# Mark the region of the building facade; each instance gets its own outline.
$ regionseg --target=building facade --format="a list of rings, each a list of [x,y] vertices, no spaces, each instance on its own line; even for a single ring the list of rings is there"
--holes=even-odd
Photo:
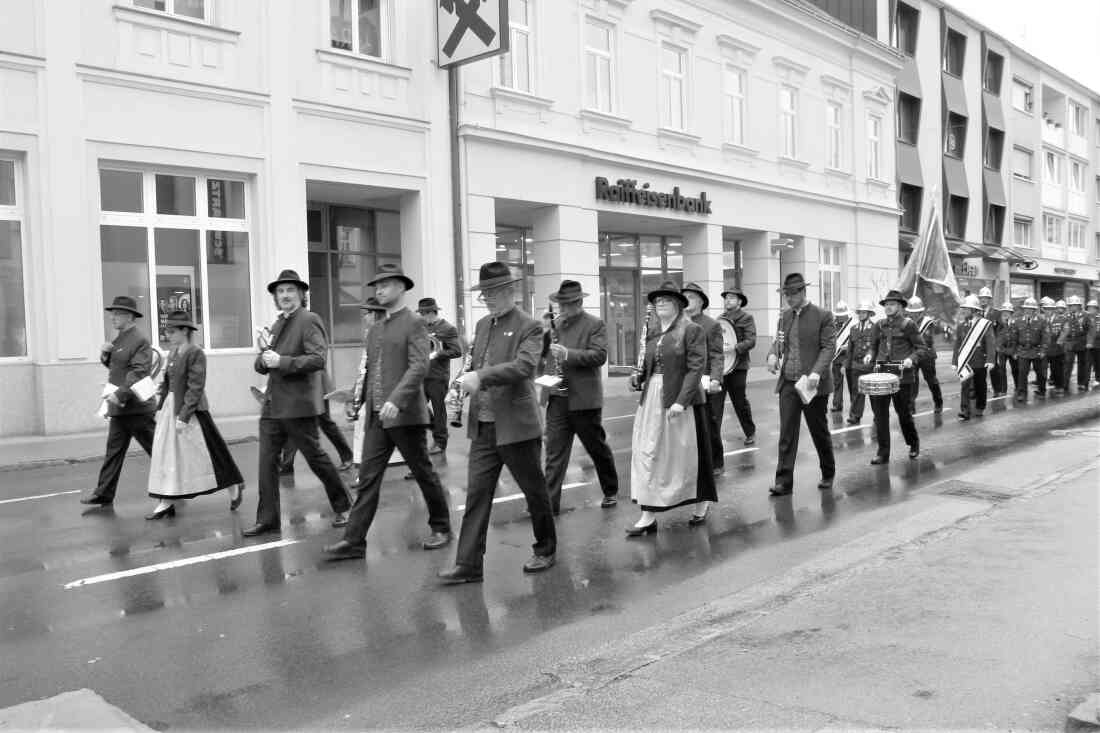
[[[355,374],[365,280],[384,262],[400,262],[417,284],[413,296],[434,296],[467,331],[484,311],[468,290],[482,262],[502,258],[524,275],[524,305],[539,312],[562,278],[579,279],[590,294],[588,307],[608,320],[614,368],[633,363],[645,293],[664,279],[700,281],[717,307],[724,284],[745,288],[766,349],[781,305],[777,289],[785,273],[801,270],[812,283],[812,298],[826,305],[875,296],[891,286],[898,265],[894,145],[894,83],[902,55],[807,4],[785,0],[511,0],[510,54],[469,64],[459,72],[457,193],[451,188],[448,74],[437,67],[434,0],[307,0],[291,3],[239,0],[9,0],[0,32],[0,328],[0,436],[47,435],[103,429],[94,413],[104,374],[96,355],[109,331],[102,307],[116,295],[132,295],[146,314],[140,326],[162,347],[161,316],[175,307],[191,311],[208,354],[210,398],[220,415],[255,414],[247,387],[263,381],[252,370],[255,331],[276,315],[265,285],[283,268],[294,268],[311,282],[310,303],[330,328],[332,376],[340,384]],[[460,203],[460,247],[453,246],[453,199]]]

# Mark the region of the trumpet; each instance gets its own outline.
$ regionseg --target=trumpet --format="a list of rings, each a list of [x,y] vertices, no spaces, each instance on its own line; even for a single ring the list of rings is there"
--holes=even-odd
[[[462,428],[462,414],[466,398],[461,389],[458,377],[453,381],[445,398],[445,402],[450,426],[458,428]],[[472,344],[465,356],[463,366],[460,372],[460,376],[470,370],[472,363]]]

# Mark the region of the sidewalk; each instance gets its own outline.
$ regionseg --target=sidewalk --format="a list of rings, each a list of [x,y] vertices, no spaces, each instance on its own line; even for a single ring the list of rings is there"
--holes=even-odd
[[[865,560],[838,571],[820,563],[795,585],[779,578],[772,594],[760,588],[742,590],[698,612],[659,625],[658,630],[545,674],[560,681],[559,690],[500,713],[492,724],[528,729],[849,729],[853,728],[1062,730],[1073,707],[1098,689],[1097,600],[1098,423],[1050,436],[1026,451],[997,459],[926,492],[940,494],[945,508],[955,501],[972,504],[972,514],[916,537],[906,523],[881,529],[900,538],[891,550],[868,552]]]

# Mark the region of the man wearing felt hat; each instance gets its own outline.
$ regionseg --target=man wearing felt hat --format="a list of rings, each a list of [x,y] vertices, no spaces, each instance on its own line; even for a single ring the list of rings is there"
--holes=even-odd
[[[321,480],[334,515],[333,526],[345,526],[350,505],[348,494],[336,467],[320,446],[318,417],[324,408],[323,374],[327,356],[327,335],[320,317],[303,306],[310,286],[292,270],[284,270],[267,287],[280,311],[278,318],[270,330],[270,341],[262,340],[253,369],[269,378],[263,397],[259,429],[259,452],[258,501],[256,523],[242,532],[246,537],[281,531],[280,495],[278,477],[280,456],[285,445],[291,441],[302,454],[312,471]]]
[[[890,290],[880,302],[887,315],[872,326],[872,350],[863,358],[866,365],[877,364],[886,371],[897,372],[900,380],[898,391],[892,394],[870,396],[876,434],[877,452],[870,464],[876,465],[889,463],[891,438],[889,420],[889,408],[892,403],[909,450],[909,459],[917,459],[920,449],[919,438],[913,417],[911,392],[916,378],[916,367],[928,350],[915,322],[905,314],[904,310],[909,302],[898,290]]]
[[[439,315],[439,308],[434,298],[427,297],[419,299],[417,311],[425,323],[432,348],[429,354],[429,369],[423,385],[423,390],[431,408],[433,446],[430,453],[445,454],[449,437],[445,399],[451,381],[450,364],[451,360],[461,357],[463,353],[457,329]]]
[[[601,369],[607,359],[607,328],[601,319],[584,310],[584,293],[579,282],[564,279],[555,293],[548,298],[560,308],[554,321],[549,349],[560,370],[562,381],[556,386],[550,387],[546,410],[546,480],[552,510],[555,515],[560,512],[563,483],[570,459],[574,436],[579,438],[594,465],[602,493],[601,508],[616,506],[619,487],[618,474],[602,423],[603,391]]]
[[[709,427],[710,446],[714,473],[718,476],[724,469],[724,452],[720,432],[724,395],[722,384],[725,360],[724,353],[723,332],[717,321],[704,312],[709,306],[709,297],[698,283],[688,283],[681,288],[681,292],[687,299],[688,305],[684,312],[691,320],[702,328],[706,338],[706,355],[703,376],[705,398],[703,408]]]
[[[726,361],[725,372],[723,376],[723,397],[714,416],[720,426],[723,417],[725,395],[728,395],[744,436],[743,443],[747,446],[754,445],[756,428],[746,389],[751,350],[755,347],[757,331],[754,317],[745,309],[749,300],[740,287],[733,287],[721,293],[724,309],[717,319],[723,334],[723,355]],[[733,362],[732,367],[728,366],[730,358]]]
[[[136,326],[135,320],[143,317],[134,299],[127,296],[117,296],[104,310],[110,314],[111,325],[118,333],[113,340],[102,345],[100,351],[100,361],[108,370],[108,385],[116,388],[106,399],[109,424],[105,455],[95,490],[80,499],[82,504],[97,506],[109,506],[113,503],[121,470],[131,439],[136,439],[147,454],[151,454],[155,428],[156,399],[142,400],[131,388],[151,373],[153,360],[152,348],[148,339]]]
[[[542,348],[542,330],[539,322],[515,306],[516,284],[520,280],[505,263],[493,261],[480,266],[479,282],[471,290],[480,291],[479,299],[490,312],[477,322],[469,369],[456,380],[461,391],[470,394],[468,432],[471,443],[468,464],[466,503],[454,567],[439,574],[440,579],[447,584],[483,581],[483,561],[493,500],[502,468],[506,466],[525,496],[535,539],[533,556],[522,566],[525,573],[545,571],[555,564],[556,534],[552,510],[541,463],[542,433],[534,382]]]

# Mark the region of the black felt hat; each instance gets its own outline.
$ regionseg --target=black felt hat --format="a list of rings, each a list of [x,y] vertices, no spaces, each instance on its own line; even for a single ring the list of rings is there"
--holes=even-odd
[[[486,290],[516,282],[521,279],[514,274],[512,270],[507,264],[498,261],[486,262],[481,266],[479,274],[479,282],[470,288],[470,290]]]
[[[278,285],[286,283],[294,284],[304,292],[309,291],[309,284],[301,279],[296,271],[291,269],[287,269],[282,271],[276,279],[268,284],[267,288],[270,293],[274,293]]]
[[[658,288],[648,293],[647,298],[648,302],[654,303],[657,298],[664,296],[670,297],[678,301],[681,308],[686,308],[688,304],[687,298],[683,294],[680,289],[674,281],[668,280],[661,284]]]
[[[685,285],[681,288],[681,293],[694,292],[701,296],[703,302],[702,309],[705,309],[709,307],[709,297],[699,284],[692,282]]]
[[[367,286],[373,286],[377,283],[387,279],[397,279],[404,283],[406,290],[411,290],[414,286],[413,280],[405,275],[400,265],[392,264],[384,264],[379,267],[375,276],[367,282]]]
[[[140,319],[143,315],[137,308],[137,304],[134,298],[127,296],[116,296],[113,300],[112,304],[104,308],[105,311],[115,311],[115,310],[128,312]]]

